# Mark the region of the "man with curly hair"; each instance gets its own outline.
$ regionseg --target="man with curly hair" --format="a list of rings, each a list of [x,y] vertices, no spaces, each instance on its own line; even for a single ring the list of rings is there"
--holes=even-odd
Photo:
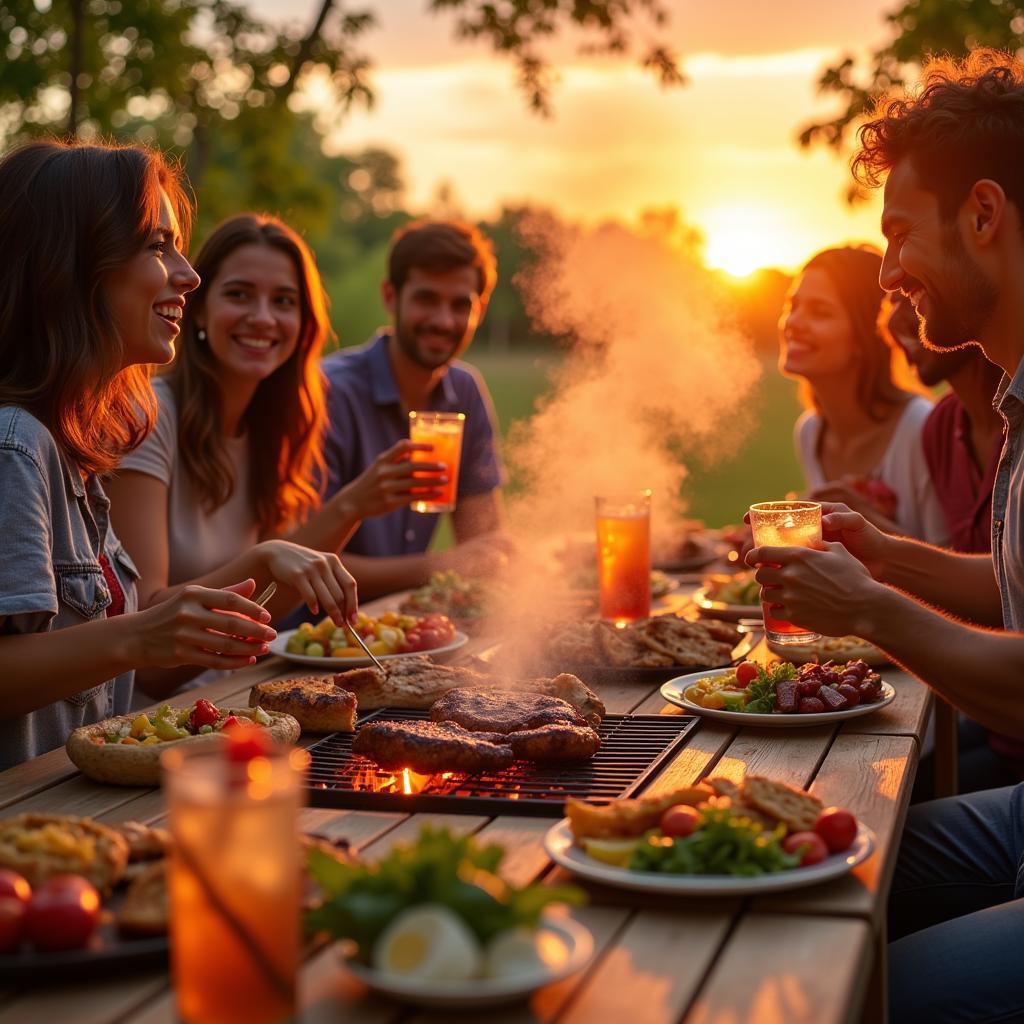
[[[747,555],[777,615],[828,635],[855,633],[873,642],[972,718],[991,729],[1024,739],[1024,414],[1024,62],[993,50],[977,50],[962,62],[935,59],[926,66],[918,93],[879,104],[875,118],[863,126],[852,170],[863,184],[884,187],[882,230],[888,242],[879,282],[909,297],[922,321],[927,346],[942,352],[976,344],[1004,372],[994,402],[1008,432],[992,490],[992,556],[959,554],[882,533],[842,505],[826,505],[821,549],[759,548]],[[890,1005],[895,1021],[1024,1021],[1024,974],[1018,963],[1024,943],[1024,784],[918,805],[909,814],[890,898]]]

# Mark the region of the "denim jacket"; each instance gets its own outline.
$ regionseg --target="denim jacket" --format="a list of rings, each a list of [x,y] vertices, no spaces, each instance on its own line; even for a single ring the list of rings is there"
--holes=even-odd
[[[55,630],[103,617],[112,599],[98,558],[105,554],[125,594],[125,612],[137,611],[136,579],[139,573],[108,525],[109,501],[95,476],[84,482],[80,472],[62,455],[48,429],[26,410],[16,406],[0,406],[0,636]],[[20,717],[4,717],[0,708],[0,770],[62,745],[74,728],[129,710],[133,675],[132,671]],[[0,679],[0,703],[3,698],[3,683]]]

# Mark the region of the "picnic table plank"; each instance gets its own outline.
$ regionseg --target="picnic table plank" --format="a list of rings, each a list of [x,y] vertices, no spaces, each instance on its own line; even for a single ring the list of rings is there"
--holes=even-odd
[[[888,891],[895,863],[894,848],[903,825],[918,756],[916,742],[912,737],[840,733],[809,789],[826,804],[846,807],[876,833],[877,848],[872,856],[849,875],[828,885],[757,898],[754,909],[828,915],[865,917],[877,928],[884,921],[885,903],[878,895]]]
[[[870,714],[844,722],[843,731],[847,733],[862,733],[916,736],[923,735],[932,711],[931,690],[923,683],[910,674],[894,668],[883,668],[878,670],[884,679],[896,689],[896,698],[890,705]]]
[[[829,748],[836,731],[834,726],[826,725],[788,729],[762,728],[745,728],[737,734],[715,766],[713,775],[727,777],[738,784],[745,774],[763,775],[803,788],[809,784]]]
[[[560,1024],[592,1024],[596,1021],[628,1021],[632,1024],[673,1024],[680,1020],[726,940],[734,919],[734,911],[688,911],[685,916],[673,911],[645,909],[634,915],[563,1013],[558,1018]]]
[[[870,962],[870,938],[868,926],[862,921],[812,917],[791,918],[784,915],[746,914],[712,969],[707,982],[684,1019],[684,1024],[840,1024],[857,1019],[868,978]]]

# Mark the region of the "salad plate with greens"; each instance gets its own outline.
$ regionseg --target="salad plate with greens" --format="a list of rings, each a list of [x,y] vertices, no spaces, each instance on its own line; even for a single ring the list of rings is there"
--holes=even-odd
[[[324,899],[306,915],[306,932],[339,940],[348,970],[377,992],[418,1006],[453,1009],[481,1008],[526,998],[534,991],[583,969],[592,959],[594,947],[591,933],[565,913],[547,914],[551,904],[578,905],[586,900],[583,892],[572,885],[511,885],[498,874],[505,850],[498,845],[425,827],[414,842],[399,844],[375,863],[345,862],[315,852],[310,855],[309,870]]]
[[[661,693],[666,701],[694,714],[738,724],[768,727],[793,727],[818,725],[869,714],[890,704],[895,698],[895,689],[863,662],[807,664],[798,667],[787,661],[765,665],[745,661],[733,667],[696,672],[670,679],[661,686]]]

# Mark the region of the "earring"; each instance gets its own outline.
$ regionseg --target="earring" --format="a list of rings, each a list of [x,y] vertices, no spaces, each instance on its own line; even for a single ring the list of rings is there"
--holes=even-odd
[[[201,342],[206,342],[207,338],[207,334],[204,328],[198,328],[196,333],[197,339]]]

